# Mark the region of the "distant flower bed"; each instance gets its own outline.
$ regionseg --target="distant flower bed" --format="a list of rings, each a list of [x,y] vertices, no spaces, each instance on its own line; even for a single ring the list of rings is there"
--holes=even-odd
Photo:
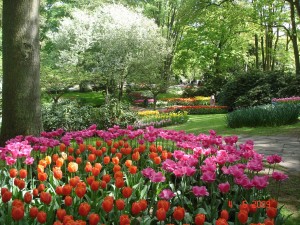
[[[300,97],[290,97],[286,98],[273,98],[272,101],[274,103],[298,103],[296,104],[300,103]]]
[[[138,115],[143,117],[144,116],[148,117],[147,116],[159,115],[159,111],[157,110],[145,110],[147,111],[142,111],[138,112]]]
[[[180,224],[211,225],[256,224],[261,223],[270,224],[283,224],[284,220],[274,196],[270,196],[267,190],[270,181],[274,181],[278,185],[288,178],[286,174],[269,169],[265,174],[258,174],[264,170],[264,162],[273,168],[283,160],[279,155],[264,156],[255,151],[253,141],[249,140],[237,145],[238,136],[226,137],[218,136],[213,130],[208,134],[188,134],[183,131],[158,129],[151,127],[135,130],[130,127],[122,129],[116,126],[107,130],[97,130],[95,125],[86,130],[66,132],[61,129],[53,132],[42,132],[41,137],[19,136],[7,142],[6,146],[0,150],[1,158],[7,165],[0,173],[1,194],[0,199],[0,224],[29,224],[62,225],[78,224],[83,225],[116,224]]]
[[[161,99],[162,101],[166,101],[170,104],[175,105],[209,105],[210,103],[210,97],[198,96],[191,98],[169,98]]]
[[[227,113],[228,111],[228,110],[227,106],[202,106],[198,105],[200,106],[178,106],[168,107],[167,110],[172,111],[178,111],[182,110],[183,111],[187,111],[189,115],[190,114],[198,114],[196,115],[205,114],[218,114]]]
[[[147,111],[138,112],[138,115],[142,117],[132,126],[137,129],[144,128],[148,126],[152,126],[158,128],[158,127],[162,127],[184,123],[188,121],[188,117],[187,112],[168,112],[150,111],[151,110]]]
[[[136,99],[138,100],[134,100],[134,104],[140,105],[143,104],[153,104],[154,103],[154,99]]]

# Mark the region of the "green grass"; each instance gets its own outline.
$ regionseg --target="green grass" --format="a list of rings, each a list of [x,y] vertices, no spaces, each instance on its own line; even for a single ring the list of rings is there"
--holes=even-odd
[[[62,98],[79,101],[80,103],[87,104],[94,106],[100,106],[104,104],[105,100],[104,96],[102,92],[82,92],[84,93],[78,92],[68,92],[63,95]]]
[[[209,115],[189,115],[189,120],[187,123],[175,126],[166,127],[166,129],[183,130],[189,133],[193,133],[197,134],[202,133],[207,133],[211,130],[215,130],[219,135],[242,135],[263,136],[282,135],[286,136],[290,135],[294,136],[295,135],[300,134],[300,120],[296,123],[291,125],[287,125],[276,127],[253,127],[231,128],[227,127],[226,122],[226,114],[211,114]]]

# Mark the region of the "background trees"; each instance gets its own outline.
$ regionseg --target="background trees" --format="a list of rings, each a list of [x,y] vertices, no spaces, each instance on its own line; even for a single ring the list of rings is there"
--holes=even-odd
[[[107,95],[113,95],[121,100],[123,87],[129,76],[151,76],[160,72],[163,57],[168,53],[167,48],[167,41],[161,36],[160,31],[156,24],[151,20],[136,12],[130,10],[120,5],[106,5],[93,11],[89,11],[77,10],[73,11],[70,18],[65,18],[61,21],[57,32],[53,32],[48,34],[59,59],[56,65],[74,74],[84,74],[89,77],[81,77],[81,79],[86,79],[95,80],[104,84]],[[78,77],[73,78],[78,81]]]

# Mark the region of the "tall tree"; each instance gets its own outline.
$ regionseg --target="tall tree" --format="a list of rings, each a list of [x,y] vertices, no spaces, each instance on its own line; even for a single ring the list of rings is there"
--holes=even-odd
[[[17,135],[38,135],[42,129],[41,121],[40,98],[40,88],[39,71],[40,67],[39,48],[39,0],[30,0],[26,1],[12,0],[4,0],[3,3],[3,91],[2,95],[3,99],[3,109],[1,133],[1,145],[7,140]]]

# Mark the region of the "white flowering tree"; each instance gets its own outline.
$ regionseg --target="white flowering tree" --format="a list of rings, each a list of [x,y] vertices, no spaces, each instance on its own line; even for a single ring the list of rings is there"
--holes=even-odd
[[[57,64],[61,67],[73,68],[72,71],[83,71],[88,72],[92,79],[96,79],[100,82],[105,85],[107,94],[114,94],[121,98],[124,83],[134,77],[149,77],[159,73],[162,64],[162,60],[168,52],[166,48],[166,39],[163,38],[157,25],[151,20],[139,13],[131,10],[121,5],[105,5],[90,12],[79,10],[73,12],[71,18],[64,18],[61,22],[57,32],[48,34],[56,49],[58,54],[58,59]]]

